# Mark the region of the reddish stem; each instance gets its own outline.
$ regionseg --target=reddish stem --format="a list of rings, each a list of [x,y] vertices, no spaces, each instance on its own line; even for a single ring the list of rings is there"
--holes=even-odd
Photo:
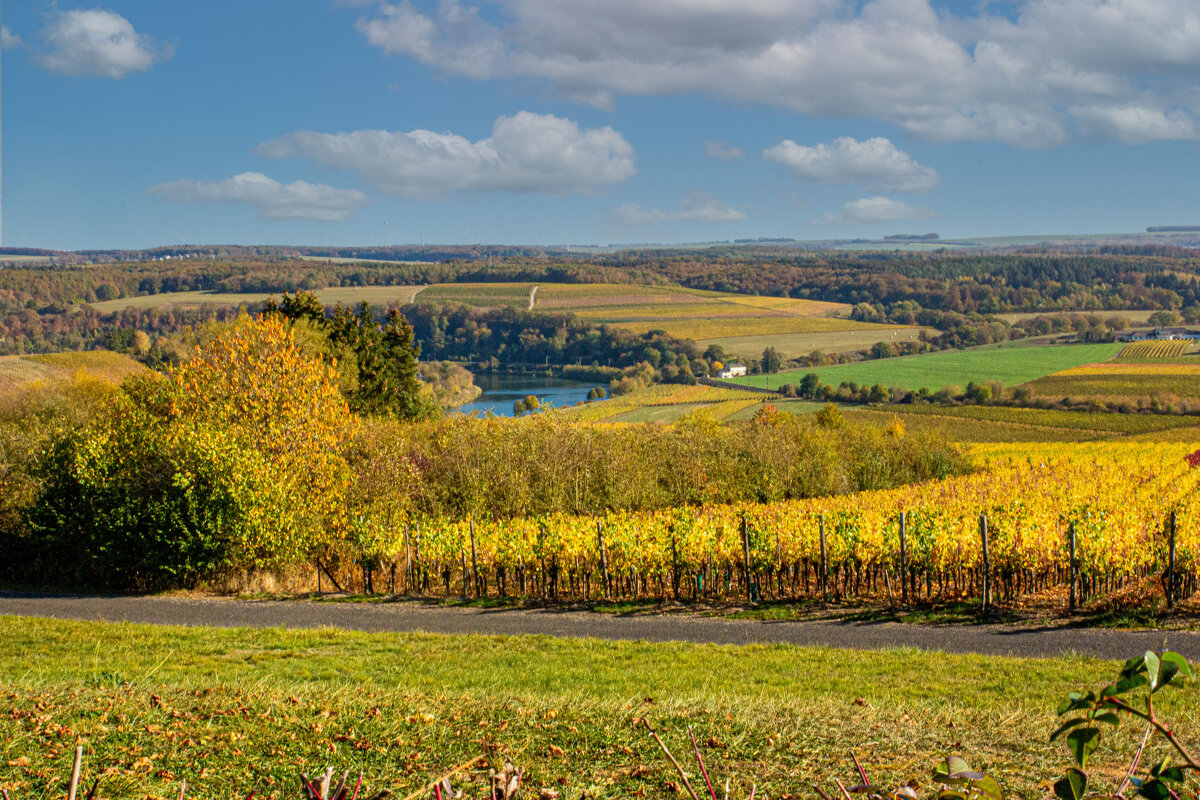
[[[693,729],[690,726],[688,729],[694,752],[709,793],[712,800],[717,800],[717,796],[713,787],[702,756],[695,738]]]
[[[855,753],[852,750],[850,754],[854,764],[858,771],[864,785],[869,786],[870,782],[865,771],[857,758]]]

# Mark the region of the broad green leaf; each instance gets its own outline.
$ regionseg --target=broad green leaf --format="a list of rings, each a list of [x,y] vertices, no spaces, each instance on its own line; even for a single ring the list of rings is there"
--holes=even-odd
[[[1178,668],[1178,672],[1189,678],[1194,678],[1194,672],[1192,668],[1184,657],[1178,653],[1170,651],[1165,651],[1161,657],[1161,661],[1175,664]]]
[[[1085,768],[1090,757],[1100,743],[1101,734],[1100,729],[1092,727],[1075,729],[1067,737],[1068,746],[1080,767]]]
[[[1147,683],[1148,681],[1145,674],[1137,674],[1132,676],[1123,678],[1116,683],[1105,688],[1101,693],[1101,697],[1105,698],[1126,693]]]
[[[1076,768],[1070,768],[1067,773],[1054,784],[1054,793],[1061,800],[1082,800],[1086,792],[1088,779],[1086,773]]]
[[[1131,677],[1145,668],[1145,661],[1144,656],[1137,656],[1126,661],[1122,668],[1121,673],[1122,677]]]
[[[1160,780],[1151,780],[1144,783],[1138,790],[1139,795],[1150,800],[1172,800],[1170,788]]]
[[[997,780],[990,776],[985,776],[976,783],[974,787],[977,791],[994,800],[1003,800],[1004,795],[1002,788]]]
[[[1177,664],[1167,661],[1161,661],[1159,667],[1156,684],[1154,691],[1161,689],[1169,685],[1179,671]]]
[[[1098,722],[1102,722],[1110,724],[1116,727],[1120,725],[1120,716],[1113,712],[1101,712],[1094,715],[1093,719]]]
[[[1064,723],[1050,735],[1050,742],[1054,741],[1060,736],[1073,728],[1086,723],[1089,721],[1085,718],[1078,718],[1072,719]]]
[[[1143,657],[1149,679],[1149,684],[1152,691],[1156,689],[1158,680],[1160,661],[1157,655],[1148,651]]]

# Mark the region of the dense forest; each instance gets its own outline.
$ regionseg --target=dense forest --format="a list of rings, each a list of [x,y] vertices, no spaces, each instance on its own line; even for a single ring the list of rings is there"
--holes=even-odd
[[[922,325],[937,329],[933,347],[963,347],[1073,327],[1091,339],[1110,334],[1097,320],[1067,320],[1065,312],[1138,309],[1179,310],[1191,322],[1200,310],[1200,260],[1192,250],[1162,247],[1110,247],[1087,251],[1038,251],[991,253],[818,252],[778,246],[716,246],[706,249],[654,250],[554,255],[523,249],[446,248],[439,261],[353,261],[303,259],[267,248],[258,251],[152,260],[0,268],[0,354],[103,346],[116,329],[145,331],[152,340],[208,319],[228,318],[232,311],[160,309],[99,313],[88,304],[120,298],[186,291],[281,293],[335,286],[374,286],[464,282],[541,282],[654,284],[762,295],[800,297],[853,304],[856,319]],[[625,365],[639,348],[657,351],[664,363],[694,359],[698,354],[685,343],[653,341],[588,325],[568,317],[421,305],[403,309],[428,357],[523,363]],[[1058,317],[1012,325],[992,316],[1009,312],[1037,312]]]

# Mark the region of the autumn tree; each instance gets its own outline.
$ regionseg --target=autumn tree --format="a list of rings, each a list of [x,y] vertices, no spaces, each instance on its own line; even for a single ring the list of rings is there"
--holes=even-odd
[[[347,527],[345,503],[351,477],[340,452],[358,425],[340,392],[333,369],[302,354],[282,319],[241,319],[233,328],[200,348],[193,359],[163,374],[129,378],[107,410],[88,425],[63,431],[46,450],[40,468],[42,489],[28,516],[28,524],[40,545],[34,559],[52,576],[119,588],[149,589],[192,585],[235,569],[274,566],[297,562],[337,539]],[[52,575],[57,561],[73,565],[75,574]]]
[[[269,302],[264,316],[280,316],[325,337],[326,343],[313,346],[331,364],[336,363],[342,378],[342,389],[353,410],[360,413],[414,419],[434,417],[440,413],[440,408],[422,388],[418,375],[420,349],[408,320],[398,310],[392,309],[379,321],[370,305],[364,301],[354,309],[339,304],[330,316],[313,293],[299,292],[295,296],[284,295],[281,303]]]

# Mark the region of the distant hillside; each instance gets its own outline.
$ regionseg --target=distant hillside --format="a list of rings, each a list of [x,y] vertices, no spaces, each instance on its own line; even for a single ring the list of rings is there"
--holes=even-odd
[[[143,365],[126,355],[109,351],[83,351],[48,354],[0,357],[0,393],[41,381],[55,381],[78,375],[119,383],[130,375],[147,370]]]

